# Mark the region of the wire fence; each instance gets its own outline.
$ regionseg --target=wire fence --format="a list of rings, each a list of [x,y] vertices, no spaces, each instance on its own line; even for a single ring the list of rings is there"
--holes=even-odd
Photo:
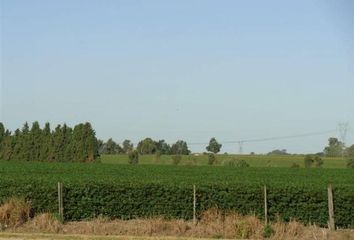
[[[104,216],[126,220],[138,218],[154,218],[158,217],[167,218],[176,218],[197,221],[205,211],[215,208],[222,210],[224,212],[237,212],[243,214],[253,214],[264,220],[267,225],[269,219],[274,219],[275,216],[279,216],[279,212],[275,212],[274,207],[277,205],[290,208],[285,215],[288,219],[296,218],[296,214],[297,208],[304,208],[304,203],[297,204],[288,199],[283,199],[284,195],[278,194],[279,200],[273,193],[268,197],[269,191],[265,185],[257,194],[246,194],[246,197],[238,193],[231,194],[219,192],[219,199],[213,199],[204,188],[199,189],[195,185],[191,188],[190,195],[181,198],[174,194],[168,195],[163,195],[163,201],[158,197],[159,193],[146,192],[143,201],[141,194],[136,196],[129,194],[118,199],[112,198],[108,191],[105,196],[100,192],[98,197],[94,192],[89,194],[83,193],[81,197],[70,198],[77,192],[71,192],[70,188],[65,189],[62,183],[58,183],[58,215],[64,220],[72,220],[87,219]],[[308,203],[308,209],[312,209],[311,215],[317,212],[320,225],[327,224],[331,229],[335,229],[334,214],[334,204],[332,187],[330,184],[327,189],[327,199],[322,196]],[[319,203],[316,207],[313,202]],[[283,206],[288,202],[289,206]],[[292,212],[295,216],[290,216]],[[326,206],[325,210],[322,206]],[[327,200],[327,204],[324,200]]]

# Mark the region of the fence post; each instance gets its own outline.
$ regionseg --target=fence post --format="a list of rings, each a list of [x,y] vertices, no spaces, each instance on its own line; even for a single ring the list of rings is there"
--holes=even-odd
[[[195,226],[196,222],[196,187],[197,186],[193,185],[193,223]]]
[[[265,184],[264,187],[264,211],[265,223],[267,226],[268,222],[268,214],[267,199],[267,189]]]
[[[59,182],[58,183],[58,197],[59,217],[61,220],[62,221],[64,220],[63,211],[63,184]]]
[[[328,205],[329,217],[328,226],[330,230],[335,230],[334,213],[333,195],[332,187],[331,183],[330,185],[329,183],[328,190]]]

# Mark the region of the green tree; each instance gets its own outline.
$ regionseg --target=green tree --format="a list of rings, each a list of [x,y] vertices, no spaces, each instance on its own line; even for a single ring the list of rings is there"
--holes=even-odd
[[[26,121],[21,130],[22,131],[18,131],[18,135],[16,135],[13,139],[14,146],[13,155],[12,155],[14,159],[18,160],[29,161],[31,157],[31,146],[30,131],[29,126],[27,122]]]
[[[160,140],[156,142],[155,143],[156,147],[157,151],[158,151],[162,154],[166,155],[170,154],[171,149],[170,145],[165,142],[165,140]]]
[[[216,153],[220,152],[222,145],[221,143],[220,145],[214,137],[210,139],[209,144],[206,148],[206,150],[215,154],[218,154]]]
[[[124,140],[122,144],[124,153],[128,154],[131,150],[132,151],[134,146],[133,145],[130,140],[126,140],[128,139]]]
[[[188,146],[186,142],[182,140],[178,140],[176,143],[171,146],[171,150],[170,153],[174,155],[179,155],[177,154],[184,155],[189,155],[190,153],[189,148],[188,150]]]
[[[104,145],[102,152],[104,154],[117,154],[123,152],[123,149],[111,138],[109,139],[108,139],[106,143]]]
[[[80,144],[84,141],[84,138],[80,136],[78,132],[79,130],[77,126],[73,130],[64,123],[63,126],[59,125],[55,128],[53,135],[53,149],[51,161],[61,162],[70,161],[74,161],[82,158],[82,148]],[[80,130],[82,129],[81,124],[80,124]],[[75,134],[75,139],[74,137]]]
[[[7,130],[6,129],[4,136],[2,140],[0,156],[0,159],[7,160],[12,160],[14,157],[14,151],[16,143],[15,141],[15,137],[13,136],[11,136],[11,132]],[[15,136],[19,136],[20,132],[20,131],[18,128],[15,132]]]
[[[111,140],[113,139],[111,137],[110,140],[109,138],[105,144],[105,146],[103,152],[105,154],[115,154],[116,152],[117,145],[115,141]]]
[[[329,157],[338,157],[342,155],[343,150],[344,146],[342,142],[340,142],[337,138],[331,137],[333,138],[329,138],[328,142],[329,142],[327,147],[325,147],[324,152],[325,155]]]
[[[3,143],[5,136],[5,128],[2,122],[0,122],[0,160],[1,158]]]
[[[346,156],[350,157],[350,158],[354,157],[354,145],[352,145],[346,149]]]
[[[41,141],[42,135],[42,131],[38,122],[36,121],[32,123],[32,126],[29,134],[28,143],[30,147],[30,152],[28,161],[39,161],[40,159],[41,147],[42,143]]]
[[[90,123],[86,122],[84,125],[84,153],[85,159],[84,157],[84,162],[93,162],[99,158],[98,147],[97,139],[95,135],[95,132],[92,127]]]
[[[350,168],[354,168],[354,159],[348,159],[347,162],[347,167]]]
[[[278,149],[276,149],[272,151],[266,154],[269,155],[289,155],[289,152],[288,154],[286,149],[280,149],[282,150]]]
[[[140,154],[154,154],[156,152],[157,148],[155,141],[154,141],[150,138],[145,138],[145,139],[139,142],[137,146],[137,150],[139,153]]]
[[[7,129],[3,134],[0,123],[0,134],[1,138],[0,149],[0,159],[11,160],[36,161],[68,161],[91,162],[99,159],[97,139],[90,123],[80,124],[76,125],[74,131],[65,124],[63,126],[59,125],[56,127],[54,131],[51,131],[49,123],[46,123],[42,131],[38,122],[33,122],[31,129],[30,130],[27,121],[23,126],[21,130],[17,129],[12,135]]]
[[[40,139],[41,144],[40,149],[40,155],[39,160],[44,161],[48,161],[51,159],[52,147],[52,135],[50,127],[50,124],[47,122],[45,125],[44,129],[42,130],[41,141]]]
[[[5,128],[2,122],[0,122],[0,148],[1,146],[2,141],[5,136]]]

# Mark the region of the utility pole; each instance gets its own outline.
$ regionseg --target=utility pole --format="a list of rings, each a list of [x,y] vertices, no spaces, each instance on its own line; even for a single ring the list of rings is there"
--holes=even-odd
[[[345,149],[346,143],[346,139],[347,133],[349,129],[349,123],[347,122],[343,122],[338,124],[338,129],[340,140],[342,143],[342,159],[344,156]]]
[[[238,142],[239,150],[239,154],[242,155],[243,153],[243,145],[244,141],[238,141],[237,144]]]

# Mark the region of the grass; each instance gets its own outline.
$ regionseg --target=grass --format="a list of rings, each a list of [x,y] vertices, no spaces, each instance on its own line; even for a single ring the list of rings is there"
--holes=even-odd
[[[225,154],[217,155],[218,165],[222,165],[224,160],[228,160],[233,158],[245,160],[252,167],[282,167],[289,168],[294,163],[299,164],[301,168],[304,167],[304,156],[298,155],[273,156],[261,155],[243,155]],[[141,155],[139,158],[139,164],[149,164],[168,165],[172,165],[172,156],[168,155],[162,155],[158,160],[155,155]],[[182,159],[180,165],[197,165],[199,166],[208,165],[208,155],[190,155],[188,156],[182,156]],[[118,155],[101,155],[101,162],[107,164],[128,164],[128,156],[124,154]],[[325,168],[346,168],[347,159],[338,158],[324,157],[323,158],[324,163],[322,167]]]
[[[151,240],[172,240],[213,239],[264,239],[265,233],[270,240],[294,239],[353,239],[354,235],[354,230],[346,229],[347,230],[330,231],[326,228],[321,228],[315,225],[310,225],[306,226],[296,221],[291,221],[287,223],[278,220],[264,225],[263,221],[252,215],[245,216],[232,212],[224,213],[216,209],[211,209],[203,213],[197,224],[190,221],[171,219],[156,218],[136,219],[127,221],[118,219],[112,220],[104,218],[100,218],[79,222],[67,222],[63,224],[59,223],[59,231],[55,231],[51,228],[44,234],[45,228],[38,229],[33,227],[39,223],[33,219],[18,227],[9,229],[4,232],[0,232],[0,239],[31,239],[35,240],[54,239],[60,239],[64,240],[69,239],[100,239],[104,240],[117,239],[140,240],[144,239]],[[43,226],[48,225],[43,221]]]
[[[76,235],[70,234],[53,234],[31,233],[0,233],[0,240],[6,240],[10,239],[15,240],[25,240],[23,239],[30,240],[193,240],[197,239],[199,240],[203,240],[203,238],[197,238],[175,237],[157,237],[135,236],[114,236],[84,235],[74,234]]]

